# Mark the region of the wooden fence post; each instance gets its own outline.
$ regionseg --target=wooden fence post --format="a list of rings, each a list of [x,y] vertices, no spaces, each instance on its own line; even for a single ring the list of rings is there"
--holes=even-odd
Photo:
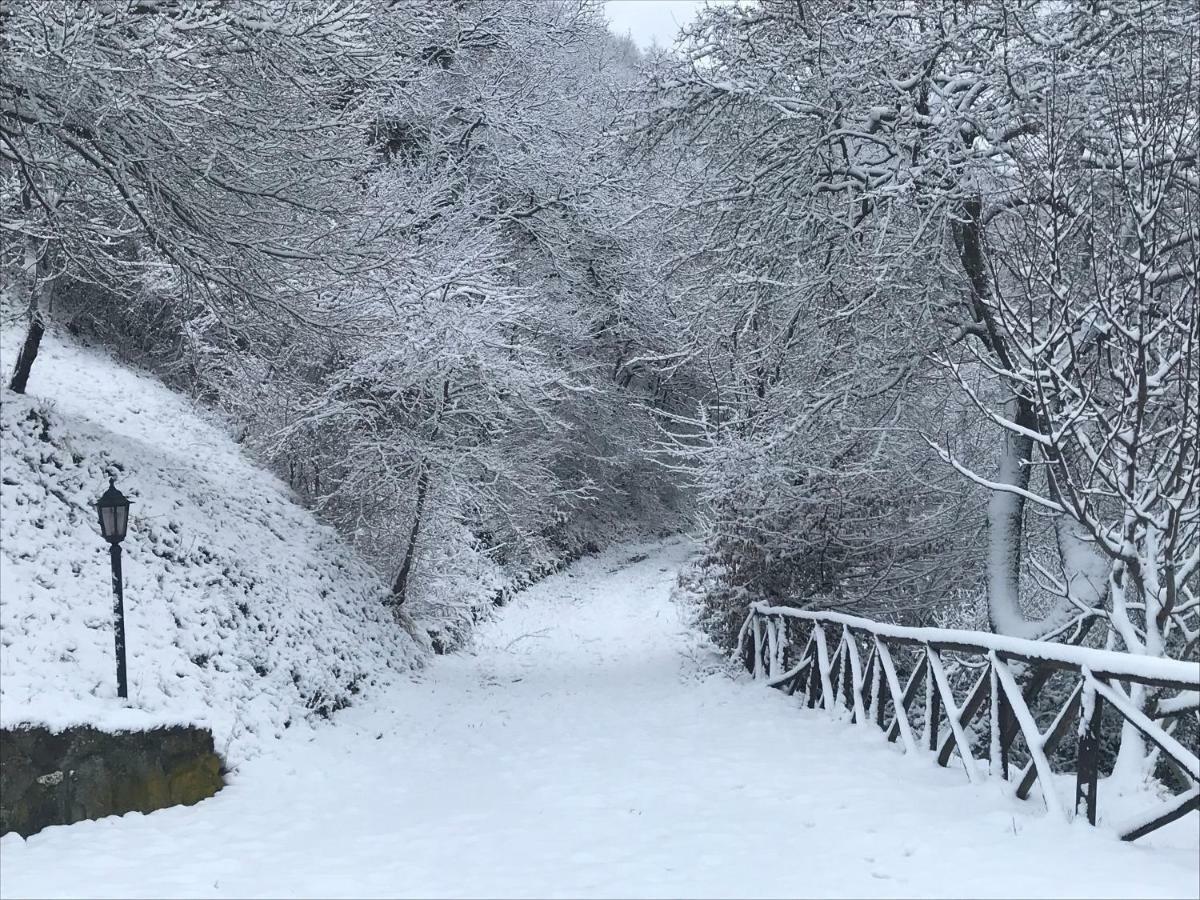
[[[1079,814],[1081,804],[1085,806],[1089,823],[1095,826],[1097,819],[1097,792],[1099,761],[1099,741],[1102,722],[1104,700],[1098,695],[1090,681],[1085,680],[1080,707],[1076,770],[1077,774],[1076,787],[1075,812]]]
[[[763,677],[762,664],[762,624],[759,616],[756,613],[752,621],[753,667],[752,671],[754,680],[759,680]]]
[[[934,678],[932,665],[927,665],[926,670],[927,714],[926,731],[928,749],[936,752],[938,748],[938,734],[941,709],[941,698]],[[926,656],[934,652],[931,648],[926,647]]]

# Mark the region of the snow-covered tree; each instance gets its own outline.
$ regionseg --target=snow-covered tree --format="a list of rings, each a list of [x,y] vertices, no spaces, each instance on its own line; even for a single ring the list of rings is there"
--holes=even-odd
[[[359,149],[367,104],[355,85],[385,62],[388,54],[367,34],[371,9],[356,0],[319,5],[259,0],[213,3],[202,0],[116,0],[93,3],[20,0],[6,5],[2,38],[6,64],[0,79],[0,143],[9,269],[22,273],[30,329],[11,385],[23,391],[56,292],[69,308],[73,290],[93,304],[131,304],[149,292],[167,302],[195,302],[216,329],[239,332],[255,322],[326,328],[338,327],[327,295],[354,272],[378,263],[368,235],[347,219],[366,155]]]
[[[663,66],[644,126],[650,135],[687,133],[692,151],[707,161],[695,260],[710,253],[721,276],[701,275],[700,284],[732,283],[720,299],[703,295],[688,311],[716,328],[689,349],[714,372],[708,414],[721,408],[724,423],[753,422],[777,372],[771,354],[807,356],[803,390],[815,408],[793,397],[779,419],[806,435],[805,452],[817,453],[849,420],[828,386],[840,383],[863,415],[891,371],[906,372],[885,394],[896,407],[884,444],[853,483],[875,477],[889,503],[910,502],[932,479],[910,439],[925,434],[987,493],[987,539],[958,577],[984,572],[991,627],[1029,637],[1053,633],[1078,614],[1122,617],[1116,584],[1127,578],[1141,532],[1158,530],[1171,540],[1151,538],[1155,584],[1183,598],[1196,539],[1185,527],[1194,509],[1192,395],[1179,386],[1194,378],[1197,12],[1185,3],[804,3],[765,1],[710,10],[692,33],[687,63]],[[783,459],[785,426],[755,430],[747,423],[740,458]],[[778,467],[753,502],[758,510],[787,510],[821,495],[813,490],[771,506],[767,491],[785,481]],[[844,353],[817,339],[828,322],[850,336]],[[868,521],[870,507],[861,496],[841,514],[856,525]],[[1030,502],[1052,521],[1051,559]],[[809,318],[822,291],[833,295],[826,318]],[[1066,362],[1072,353],[1103,347],[1088,366]],[[881,530],[908,520],[891,507],[876,522]],[[1128,431],[1144,412],[1158,423],[1132,437]],[[1129,483],[1131,463],[1158,487]],[[795,526],[788,518],[767,512],[778,534]],[[1104,486],[1108,471],[1125,473],[1120,491]],[[735,529],[756,518],[744,508],[730,515]],[[849,419],[860,436],[884,423]],[[769,529],[751,535],[747,547],[765,547]],[[1155,513],[1137,506],[1150,495],[1163,498]],[[966,427],[964,398],[980,414]],[[1146,459],[1132,446],[1155,442]],[[1138,372],[1148,379],[1139,407]],[[746,362],[725,373],[730,356]],[[714,472],[717,490],[731,480]]]
[[[469,580],[491,585],[497,563],[514,572],[536,569],[614,533],[621,522],[671,502],[667,475],[641,454],[661,395],[652,376],[628,361],[647,340],[638,305],[653,264],[639,245],[642,183],[618,153],[609,129],[635,71],[636,51],[609,34],[594,3],[341,1],[319,6],[285,0],[30,3],[7,6],[3,107],[6,226],[14,236],[4,268],[25,278],[21,306],[33,327],[17,380],[23,388],[44,322],[54,319],[116,343],[238,421],[243,440],[262,454],[331,522],[358,541],[394,584],[393,602],[433,594],[446,556],[475,560]]]

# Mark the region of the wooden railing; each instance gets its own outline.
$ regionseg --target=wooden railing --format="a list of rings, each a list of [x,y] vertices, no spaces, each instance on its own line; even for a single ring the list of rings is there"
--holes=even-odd
[[[1200,664],[971,631],[895,626],[837,613],[815,612],[755,603],[741,630],[738,649],[754,677],[790,694],[800,694],[804,703],[864,726],[878,728],[910,754],[930,752],[943,767],[957,756],[970,782],[993,776],[1011,782],[1016,796],[1027,799],[1036,783],[1050,815],[1073,818],[1055,790],[1053,761],[1075,774],[1075,814],[1082,812],[1096,825],[1101,751],[1107,708],[1139,731],[1152,746],[1153,764],[1170,770],[1175,795],[1115,828],[1124,840],[1135,840],[1200,807],[1200,769],[1193,729],[1187,746],[1174,736],[1187,716],[1200,722]],[[1133,684],[1154,688],[1154,700],[1144,712],[1129,696]]]

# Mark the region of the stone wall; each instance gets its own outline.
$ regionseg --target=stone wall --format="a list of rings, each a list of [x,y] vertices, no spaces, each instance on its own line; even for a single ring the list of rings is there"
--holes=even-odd
[[[212,733],[194,726],[173,726],[144,731],[103,732],[83,725],[55,732],[39,725],[0,729],[0,835],[13,831],[26,837],[48,826],[134,811],[148,812],[177,804],[191,805],[214,794],[223,786],[220,758],[215,754]]]

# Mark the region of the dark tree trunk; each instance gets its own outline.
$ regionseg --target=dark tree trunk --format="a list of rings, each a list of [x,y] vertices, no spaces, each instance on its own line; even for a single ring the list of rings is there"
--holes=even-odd
[[[26,260],[30,277],[28,306],[29,316],[29,326],[15,365],[9,384],[10,389],[19,394],[24,394],[32,367],[39,351],[52,298],[53,280],[50,276],[51,267],[50,262],[51,246],[48,240],[40,244],[31,237],[26,247]],[[31,188],[27,183],[21,193],[22,208],[28,215],[33,207]]]
[[[45,327],[40,311],[35,310],[17,359],[9,386],[16,393],[25,393],[29,376],[40,347],[40,343],[44,333]]]
[[[1008,632],[1023,616],[1019,602],[1025,499],[1020,493],[994,490],[990,499],[988,512],[989,548],[987,575],[990,628],[996,632]],[[1016,371],[1005,335],[998,326],[988,304],[990,289],[985,253],[982,199],[973,196],[963,202],[954,226],[956,244],[961,264],[971,286],[970,310],[984,344],[1005,370]],[[996,481],[1022,490],[1028,488],[1032,465],[1033,441],[1024,435],[1007,432],[1001,436],[1003,446]],[[1017,392],[1006,405],[1006,414],[1021,427],[1036,432],[1038,424],[1036,412],[1029,398]]]
[[[393,585],[389,605],[402,606],[406,599],[407,588],[416,546],[422,522],[429,482],[428,467],[422,462],[417,479],[417,488],[414,521],[410,533],[401,567]]]

